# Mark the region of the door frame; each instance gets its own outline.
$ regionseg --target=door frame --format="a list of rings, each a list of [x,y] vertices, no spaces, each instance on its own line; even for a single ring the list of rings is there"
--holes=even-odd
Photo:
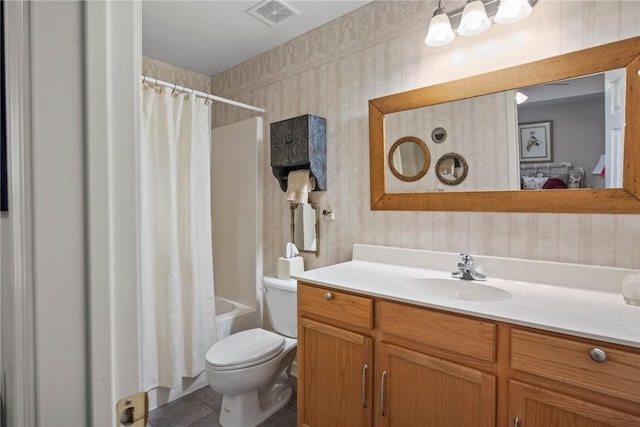
[[[85,158],[87,183],[86,203],[88,260],[87,264],[89,344],[89,371],[88,376],[92,425],[113,425],[116,404],[119,399],[141,391],[139,347],[139,320],[138,217],[137,177],[142,49],[141,0],[125,1],[88,1],[84,3],[85,80],[86,87],[85,118],[87,149]]]
[[[31,186],[32,165],[31,160],[31,122],[30,83],[28,77],[30,73],[30,3],[5,1],[4,5],[5,65],[6,91],[5,95],[7,116],[5,121],[7,132],[7,166],[9,211],[7,217],[9,224],[9,254],[2,254],[10,258],[9,264],[11,268],[9,283],[2,281],[2,308],[10,314],[3,316],[2,333],[2,364],[3,382],[4,420],[9,425],[36,425],[35,360],[35,327],[34,278],[32,200],[33,190]]]
[[[83,358],[86,372],[69,372],[68,375],[81,375],[87,380],[74,391],[86,394],[86,401],[73,403],[87,409],[87,424],[95,426],[114,426],[116,401],[140,390],[139,370],[138,283],[137,246],[138,242],[136,173],[141,55],[141,0],[123,1],[104,0],[78,3],[82,17],[80,21],[69,20],[70,25],[78,25],[82,33],[82,83],[70,75],[72,85],[83,84],[83,115],[74,119],[73,126],[83,130],[84,154],[79,165],[84,171],[83,224],[78,224],[76,231],[83,237],[85,257],[76,268],[84,275],[85,296],[82,307],[72,307],[85,312],[84,334],[76,338],[87,342]],[[32,2],[5,2],[5,19],[4,23],[7,65],[7,108],[11,113],[7,121],[8,176],[11,280],[2,282],[3,309],[9,307],[9,322],[3,322],[3,364],[8,364],[6,397],[8,425],[35,425],[45,420],[38,420],[38,402],[48,398],[38,393],[38,357],[41,367],[48,354],[37,346],[35,290],[38,267],[34,261],[34,194],[31,132],[35,125],[31,113],[31,58],[43,53],[32,50]],[[77,49],[77,45],[60,40],[59,49]],[[40,92],[49,90],[40,86]]]

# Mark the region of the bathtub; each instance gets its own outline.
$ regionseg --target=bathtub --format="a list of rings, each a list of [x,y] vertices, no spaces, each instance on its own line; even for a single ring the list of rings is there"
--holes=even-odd
[[[235,301],[216,296],[215,300],[217,339],[218,341],[227,336],[236,332],[256,327],[258,327],[257,316],[256,310],[250,307]]]

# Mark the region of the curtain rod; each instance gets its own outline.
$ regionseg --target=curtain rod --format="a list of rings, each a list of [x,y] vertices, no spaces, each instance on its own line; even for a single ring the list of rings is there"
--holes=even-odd
[[[150,77],[142,75],[142,83],[147,82],[151,84],[177,90],[182,92],[191,93],[201,97],[215,101],[224,103],[247,109],[263,113],[266,111],[262,108],[253,106],[221,97],[196,90]]]

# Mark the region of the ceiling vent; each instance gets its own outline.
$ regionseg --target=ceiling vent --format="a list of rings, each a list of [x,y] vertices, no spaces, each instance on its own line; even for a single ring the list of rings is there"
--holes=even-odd
[[[294,15],[300,15],[297,11],[283,1],[281,0],[267,0],[260,3],[248,10],[248,13],[255,17],[264,23],[270,26],[275,26],[287,18]]]

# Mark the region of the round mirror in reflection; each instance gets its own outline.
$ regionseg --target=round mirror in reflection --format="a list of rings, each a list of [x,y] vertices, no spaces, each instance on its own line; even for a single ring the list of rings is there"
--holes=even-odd
[[[431,159],[429,150],[425,143],[417,137],[408,136],[399,139],[393,144],[389,152],[388,161],[391,172],[399,179],[405,181],[415,181],[423,177],[429,169]]]
[[[449,185],[457,185],[464,181],[468,172],[468,165],[464,157],[456,153],[447,153],[440,157],[437,162],[435,172],[438,179],[443,183]]]
[[[445,141],[447,137],[447,130],[442,127],[437,127],[432,131],[431,136],[431,138],[433,142],[437,143],[441,143]]]

